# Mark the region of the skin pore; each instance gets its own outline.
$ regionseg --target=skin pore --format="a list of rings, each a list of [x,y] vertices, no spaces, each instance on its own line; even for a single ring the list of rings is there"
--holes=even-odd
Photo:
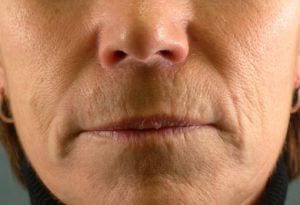
[[[257,204],[268,178],[274,167],[284,142],[288,124],[293,91],[299,84],[300,69],[299,60],[300,0],[224,0],[220,1],[212,0],[64,0],[0,0],[0,84],[8,98],[20,141],[30,162],[46,186],[65,204],[74,205],[104,204],[109,205],[122,203],[126,205],[151,204],[249,205]],[[114,140],[109,136],[78,135],[79,131],[88,127],[97,126],[135,116],[148,116],[161,113],[171,115],[209,120],[219,125],[213,129],[203,129],[170,136],[164,140],[139,146],[132,146]],[[126,57],[118,55],[117,50],[126,53]]]

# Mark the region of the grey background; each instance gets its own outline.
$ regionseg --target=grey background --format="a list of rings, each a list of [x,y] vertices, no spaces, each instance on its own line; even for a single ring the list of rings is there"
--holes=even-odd
[[[10,170],[9,165],[6,154],[4,151],[2,146],[0,144],[0,200],[0,205],[30,205],[29,200],[29,198],[26,191],[21,188],[22,187],[17,184],[17,182],[15,178],[12,174]],[[287,198],[286,205],[300,205],[300,178],[290,184],[289,186],[289,190]]]

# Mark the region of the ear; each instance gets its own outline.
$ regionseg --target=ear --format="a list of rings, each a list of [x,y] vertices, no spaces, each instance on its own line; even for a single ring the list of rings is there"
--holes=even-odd
[[[7,91],[7,85],[5,71],[4,63],[1,51],[1,48],[0,51],[0,91],[1,95],[2,93],[6,95]]]
[[[299,52],[297,57],[296,64],[296,75],[294,81],[294,87],[295,89],[300,87],[300,54]]]
[[[298,40],[297,51],[296,66],[296,74],[294,80],[294,87],[295,89],[300,87],[300,24],[299,27],[299,31]]]
[[[294,95],[294,90],[298,89],[300,86],[300,34],[299,34],[297,49],[296,63],[295,66],[296,64],[296,69],[294,78],[294,82],[293,93]],[[291,107],[291,111],[289,112],[293,113],[296,113],[300,107],[300,104],[298,100],[297,104]],[[293,104],[297,102],[294,102],[295,96],[293,96]],[[297,94],[298,96],[298,93]]]

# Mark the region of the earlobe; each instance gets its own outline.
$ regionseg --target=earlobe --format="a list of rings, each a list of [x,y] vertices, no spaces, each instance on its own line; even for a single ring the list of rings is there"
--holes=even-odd
[[[0,58],[0,88],[3,88],[4,86],[4,69],[1,59],[1,55]]]
[[[290,111],[291,113],[292,114],[297,112],[300,107],[300,75],[300,51],[298,48],[298,54],[296,60],[296,72],[294,80],[294,84],[293,99],[293,104]],[[297,47],[300,48],[300,46]]]
[[[2,56],[0,51],[0,90],[1,88],[4,92],[5,94],[6,90],[6,82],[4,66]]]
[[[299,31],[297,42],[298,40],[297,48],[297,52],[296,67],[296,73],[294,83],[294,88],[296,89],[300,87],[300,23],[299,26]]]
[[[1,50],[1,46],[0,48],[0,87],[1,89],[4,85],[3,78],[4,78],[3,74],[4,76],[4,65],[3,58]]]
[[[298,53],[296,64],[296,74],[294,82],[294,87],[295,89],[300,87],[300,53]]]

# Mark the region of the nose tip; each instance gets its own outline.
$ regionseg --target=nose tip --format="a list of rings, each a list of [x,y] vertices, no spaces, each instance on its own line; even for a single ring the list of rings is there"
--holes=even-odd
[[[130,28],[130,29],[121,31],[115,30],[106,30],[102,31],[102,35],[100,40],[99,55],[102,67],[109,68],[114,67],[121,63],[131,62],[142,62],[146,63],[154,60],[160,64],[172,66],[176,64],[184,62],[188,56],[189,48],[186,34],[184,28],[161,26],[160,28],[152,29]]]

